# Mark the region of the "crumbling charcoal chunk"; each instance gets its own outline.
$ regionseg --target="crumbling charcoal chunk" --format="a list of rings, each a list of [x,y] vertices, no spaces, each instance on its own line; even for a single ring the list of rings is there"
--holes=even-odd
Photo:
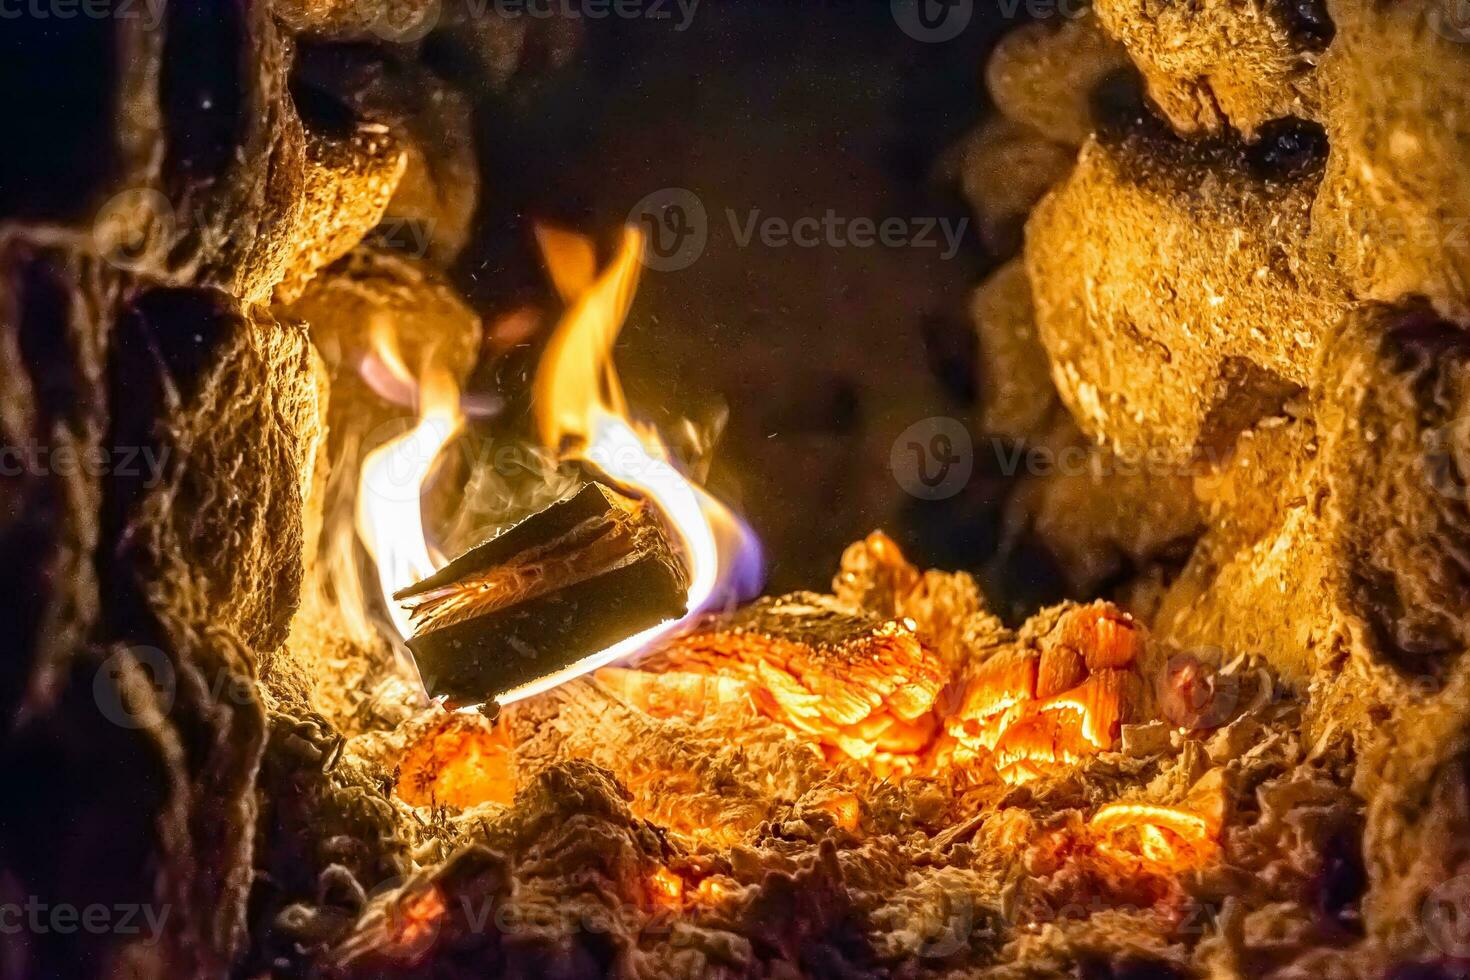
[[[302,192],[305,212],[316,220],[305,221],[295,244],[296,251],[273,295],[275,302],[291,302],[298,298],[319,269],[346,255],[379,221],[405,167],[405,156],[396,138],[378,124],[353,122],[341,131],[323,135],[314,130],[308,132]]]
[[[569,666],[647,628],[685,614],[687,578],[682,562],[674,555],[659,519],[647,506],[593,482],[571,496],[465,553],[434,575],[394,596],[411,609],[416,633],[409,643],[429,692],[463,702],[483,701]]]
[[[1470,238],[1465,234],[1470,210],[1470,183],[1463,179],[1470,124],[1470,64],[1465,23],[1443,13],[1451,8],[1429,0],[1399,4],[1332,4],[1336,35],[1322,59],[1322,89],[1327,95],[1321,117],[1331,148],[1311,229],[1314,262],[1329,263],[1348,278],[1356,296],[1393,305],[1410,296],[1422,296],[1442,315],[1463,319],[1470,310]]]
[[[1075,157],[1073,148],[1047,138],[1030,126],[1000,116],[984,124],[965,146],[960,171],[960,183],[963,194],[978,215],[981,238],[987,249],[999,256],[1009,257],[1020,249],[1023,240],[1022,231],[1028,213],[1050,188],[1067,176]]]
[[[1368,307],[1352,316],[1324,353],[1320,376],[1350,381],[1333,405],[1318,412],[1335,522],[1329,542],[1351,616],[1365,625],[1373,661],[1386,664],[1423,689],[1436,689],[1450,678],[1470,636],[1463,610],[1470,578],[1465,556],[1470,537],[1470,511],[1466,502],[1466,407],[1470,402],[1470,342],[1459,323],[1439,319],[1426,304],[1415,302],[1393,307]]]
[[[115,4],[121,9],[68,26],[16,20],[0,39],[0,81],[7,91],[37,92],[36,104],[9,120],[18,140],[0,163],[0,216],[52,224],[75,250],[100,255],[119,270],[172,286],[216,286],[246,302],[265,302],[284,278],[286,299],[294,297],[316,268],[339,257],[377,224],[402,175],[407,151],[432,140],[400,132],[399,120],[350,111],[341,127],[323,118],[315,91],[297,87],[304,100],[299,114],[287,81],[300,55],[276,24],[277,5],[257,0],[221,5],[208,0],[149,1],[152,5]],[[461,137],[455,144],[453,173],[434,184],[456,187],[444,208],[459,208],[449,226],[467,225],[474,201],[473,155]],[[459,103],[445,95],[446,111],[425,117],[450,119],[435,134],[460,120]]]
[[[969,311],[977,332],[982,363],[980,372],[986,383],[981,396],[984,426],[991,432],[1015,439],[1028,438],[1040,432],[1058,402],[1050,374],[1050,363],[1036,328],[1031,285],[1020,258],[999,267],[974,293]]]
[[[1007,531],[1019,547],[1036,548],[1054,562],[1073,594],[1095,594],[1111,580],[1157,564],[1167,567],[1181,551],[1185,554],[1202,529],[1203,516],[1192,491],[1192,475],[1186,464],[1139,465],[1136,461],[1147,457],[1118,453],[1079,434],[1069,418],[1061,418],[1026,447],[1036,461],[1037,470],[1013,496],[1006,510]],[[1107,494],[1097,492],[1106,483]]]
[[[134,301],[114,329],[110,376],[115,402],[109,437],[115,445],[140,447],[140,459],[154,462],[116,473],[109,482],[102,529],[116,540],[102,565],[104,607],[117,622],[136,627],[138,609],[148,608],[145,624],[156,618],[198,631],[225,630],[254,652],[271,650],[285,641],[300,595],[303,497],[320,431],[318,393],[305,329],[278,321],[261,307],[244,305],[216,289],[150,289]]]

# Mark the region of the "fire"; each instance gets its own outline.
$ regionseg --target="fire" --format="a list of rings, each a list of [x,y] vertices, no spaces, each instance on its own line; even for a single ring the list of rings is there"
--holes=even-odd
[[[537,230],[550,278],[566,305],[534,380],[533,403],[540,441],[658,510],[689,570],[687,614],[629,637],[557,673],[500,696],[508,704],[593,670],[602,685],[655,717],[699,717],[731,711],[764,714],[837,754],[895,776],[937,764],[987,764],[1006,782],[1024,783],[1113,747],[1121,724],[1139,703],[1137,668],[1147,638],[1141,627],[1106,603],[1069,609],[1043,637],[984,664],[965,679],[952,714],[938,696],[951,679],[908,620],[894,619],[818,644],[740,629],[686,633],[643,670],[614,666],[733,594],[753,547],[749,534],[729,510],[683,475],[656,431],[632,418],[611,357],[637,287],[643,241],[637,229],[627,228],[608,267],[598,273],[592,244],[581,236],[550,229]],[[442,564],[428,545],[419,500],[436,458],[464,424],[456,384],[445,372],[426,369],[415,379],[387,334],[375,334],[375,357],[395,378],[412,379],[420,413],[413,428],[369,453],[361,470],[356,529],[374,560],[385,597],[422,579]],[[414,744],[404,761],[403,797],[419,804],[507,801],[515,783],[510,749],[502,732],[475,718],[448,716]],[[1221,820],[1207,812],[1139,803],[1115,803],[1099,809],[1087,826],[1098,853],[1130,864],[1178,871],[1198,866],[1215,854]],[[684,880],[664,867],[650,874],[650,890],[659,902],[677,904],[685,898]],[[838,826],[853,830],[860,820],[857,798],[844,795],[822,804]],[[410,614],[389,601],[399,635],[410,633]],[[718,884],[702,883],[695,896],[706,902],[724,897]]]
[[[431,555],[421,513],[421,494],[439,453],[459,431],[465,421],[459,407],[460,389],[449,372],[430,364],[417,382],[418,420],[415,427],[368,453],[361,468],[355,518],[358,535],[376,566],[380,589],[400,639],[411,632],[409,612],[392,600],[393,593],[431,574],[438,566]],[[395,339],[381,321],[374,324],[373,345],[378,361],[397,377],[412,385],[415,377],[400,357]]]
[[[602,666],[625,659],[717,603],[732,600],[754,551],[753,537],[728,509],[682,474],[654,429],[632,421],[612,359],[613,348],[637,288],[643,244],[641,233],[626,227],[611,265],[599,277],[591,243],[582,236],[542,226],[537,233],[550,278],[568,308],[548,343],[533,385],[533,402],[540,439],[545,445],[591,465],[621,490],[654,503],[675,535],[690,572],[686,617],[647,629],[565,669],[499,696],[503,704],[523,699]]]
[[[611,678],[631,702],[651,713],[696,715],[699,709],[741,704],[822,745],[824,755],[853,759],[884,775],[913,772],[940,728],[935,713],[938,696],[950,677],[943,663],[920,639],[912,620],[842,621],[843,612],[810,593],[781,598],[762,600],[744,612],[774,629],[778,620],[827,624],[823,636],[800,633],[777,635],[727,621],[685,634],[641,666],[655,679],[633,682],[622,676]],[[719,682],[697,682],[699,677],[718,678]]]
[[[598,276],[591,242],[577,235],[544,227],[537,232],[552,283],[568,307],[549,342],[534,383],[533,400],[539,436],[548,447],[589,465],[627,494],[652,502],[670,529],[690,573],[686,618],[652,627],[548,677],[499,696],[506,704],[548,689],[588,671],[624,659],[713,605],[747,593],[760,558],[752,535],[730,511],[681,473],[656,431],[631,419],[612,360],[613,347],[637,287],[643,241],[636,229],[626,229],[610,266]],[[369,453],[361,469],[355,516],[356,531],[377,568],[378,582],[400,640],[413,632],[411,613],[393,600],[393,594],[426,578],[445,563],[430,548],[420,509],[422,489],[432,472],[435,459],[464,425],[458,386],[449,374],[430,365],[418,376],[405,364],[390,333],[374,329],[372,362],[394,382],[394,389],[417,392],[418,418],[416,426]]]
[[[512,802],[516,787],[513,752],[504,726],[494,725],[477,712],[441,713],[424,731],[412,733],[407,750],[399,761],[398,797],[413,806],[448,805],[463,808],[489,801],[504,804]]]
[[[605,667],[594,672],[597,682],[624,701],[654,718],[698,718],[709,717],[731,709],[747,708],[753,713],[755,693],[753,686],[742,678],[725,675],[678,671],[659,673],[614,667]]]
[[[710,877],[701,880],[696,890],[696,898],[701,902],[708,905],[716,905],[725,901],[738,892],[738,886],[729,879],[718,877]]]

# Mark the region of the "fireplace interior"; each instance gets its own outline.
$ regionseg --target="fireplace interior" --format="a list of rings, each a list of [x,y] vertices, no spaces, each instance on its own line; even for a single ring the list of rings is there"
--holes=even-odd
[[[0,158],[0,539],[3,552],[0,769],[13,801],[0,812],[0,978],[904,977],[1455,980],[1470,970],[1470,162],[1470,17],[1451,0],[750,1],[687,0],[29,0],[0,9],[0,66],[11,136]]]

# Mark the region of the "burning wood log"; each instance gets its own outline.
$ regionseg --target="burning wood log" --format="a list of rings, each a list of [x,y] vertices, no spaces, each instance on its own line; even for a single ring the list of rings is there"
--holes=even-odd
[[[410,609],[415,632],[409,643],[429,692],[467,704],[492,698],[592,656],[619,641],[685,613],[687,576],[658,518],[647,505],[592,482],[573,496],[531,517],[455,559],[437,573],[394,596]]]
[[[894,756],[913,755],[928,745],[938,727],[932,709],[949,675],[933,652],[921,643],[910,621],[882,619],[852,608],[828,596],[804,592],[762,600],[703,631],[680,638],[667,651],[643,666],[649,670],[716,674],[745,681],[756,706],[767,715],[855,759],[892,762]]]

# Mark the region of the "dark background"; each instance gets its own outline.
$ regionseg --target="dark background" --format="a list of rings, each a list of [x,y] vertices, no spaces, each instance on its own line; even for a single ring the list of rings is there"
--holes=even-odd
[[[709,245],[694,265],[676,272],[646,271],[616,357],[635,408],[666,431],[682,416],[708,426],[728,412],[710,476],[710,487],[744,514],[766,545],[772,591],[827,585],[844,546],[878,527],[893,535],[919,565],[981,570],[995,550],[1004,482],[987,473],[982,451],[969,486],[949,500],[923,502],[902,491],[889,469],[889,454],[898,433],[927,416],[951,416],[974,428],[978,357],[967,307],[970,292],[989,267],[945,155],[987,113],[981,66],[1002,25],[997,11],[978,6],[965,32],[950,42],[925,44],[903,33],[886,2],[757,3],[702,0],[686,31],[674,30],[681,18],[584,20],[578,56],[503,94],[484,93],[477,118],[485,172],[479,232],[457,271],[493,333],[476,385],[511,395],[511,410],[493,426],[510,431],[525,422],[524,390],[550,319],[530,336],[495,336],[497,319],[524,303],[551,309],[530,231],[532,221],[552,220],[611,242],[634,203],[660,188],[682,187],[697,193],[708,213]],[[970,219],[960,253],[945,261],[942,248],[740,246],[730,231],[729,208],[743,224],[754,210],[789,221],[810,216]]]

